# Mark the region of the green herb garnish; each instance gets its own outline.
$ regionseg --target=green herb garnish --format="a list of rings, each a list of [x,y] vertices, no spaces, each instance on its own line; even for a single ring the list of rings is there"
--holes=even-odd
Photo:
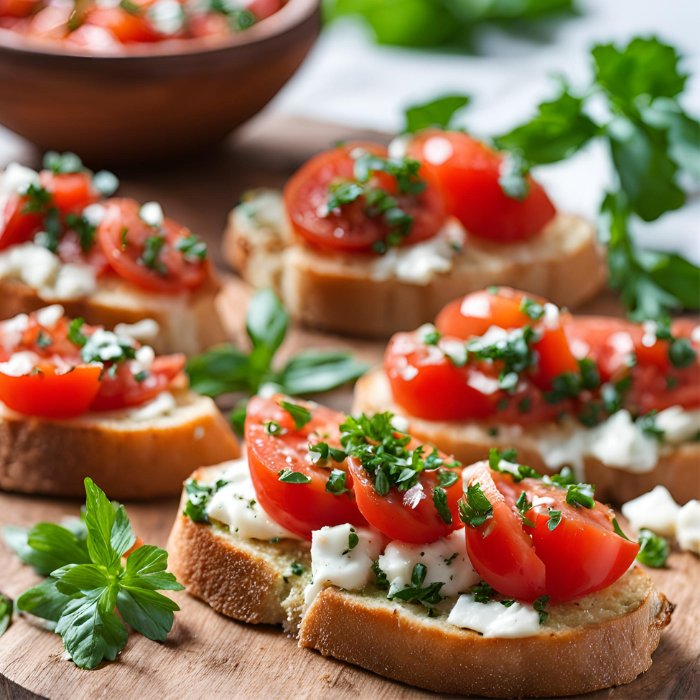
[[[307,484],[311,482],[311,478],[300,472],[296,472],[289,468],[285,468],[278,472],[278,480],[285,483],[294,484]]]
[[[477,527],[484,523],[493,513],[493,508],[490,502],[481,489],[479,482],[468,486],[464,496],[458,501],[458,505],[460,513],[460,519],[467,525],[473,527]]]
[[[647,529],[642,529],[640,532],[639,541],[640,549],[636,557],[641,563],[653,568],[663,568],[670,553],[670,547],[668,541]]]

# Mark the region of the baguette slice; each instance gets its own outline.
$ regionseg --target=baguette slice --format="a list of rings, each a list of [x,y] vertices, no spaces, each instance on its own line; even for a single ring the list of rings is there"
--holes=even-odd
[[[437,447],[465,464],[470,464],[488,458],[490,449],[494,447],[502,450],[514,447],[518,450],[518,461],[544,474],[555,473],[545,462],[537,442],[549,440],[562,432],[563,428],[555,423],[526,427],[522,429],[518,426],[499,427],[496,436],[489,431],[492,425],[485,421],[430,421],[407,415],[401,407],[394,403],[386,373],[380,368],[376,368],[359,379],[355,388],[353,414],[365,413],[369,415],[387,411],[405,417],[408,421],[407,431],[416,437]],[[672,447],[660,455],[656,466],[650,471],[641,473],[607,466],[597,458],[587,455],[583,458],[584,480],[595,485],[597,500],[620,505],[649,491],[656,485],[664,485],[679,504],[700,496],[700,442],[688,442]]]
[[[158,336],[147,341],[159,355],[180,352],[193,356],[216,344],[224,341],[226,336],[216,308],[216,299],[220,289],[219,283],[212,277],[196,290],[178,295],[153,293],[140,289],[114,276],[108,276],[98,281],[98,287],[94,294],[74,300],[43,300],[35,289],[21,282],[13,280],[0,280],[0,320],[11,318],[21,313],[29,313],[44,307],[49,303],[60,303],[70,318],[83,318],[91,325],[100,325],[111,331],[119,323],[132,324],[145,319],[153,319],[158,323],[160,330]]]
[[[434,691],[497,697],[547,697],[582,693],[629,682],[648,669],[662,629],[669,623],[673,607],[638,566],[607,589],[565,605],[548,605],[549,617],[538,636],[514,639],[488,638],[447,623],[447,610],[441,610],[438,617],[430,618],[424,606],[390,601],[373,586],[354,593],[331,586],[320,592],[303,616],[303,590],[309,579],[310,561],[309,544],[283,540],[276,544],[241,538],[225,527],[196,523],[179,514],[168,541],[170,569],[192,594],[208,602],[216,611],[245,622],[283,624],[287,631],[298,635],[299,645],[355,664],[390,678]],[[214,481],[227,465],[198,470],[193,476],[199,480]],[[288,574],[292,560],[302,564],[307,571],[297,578]]]
[[[177,405],[169,414],[138,420],[131,419],[129,411],[94,413],[68,420],[47,420],[19,414],[0,404],[0,490],[70,497],[84,497],[84,478],[90,476],[110,497],[121,500],[173,497],[180,493],[183,480],[200,464],[216,464],[239,455],[238,443],[226,421],[212,400],[185,389],[172,390]]]
[[[396,251],[390,251],[383,259],[376,256],[321,251],[293,238],[283,214],[280,194],[267,189],[249,193],[249,199],[231,212],[223,243],[223,257],[254,288],[270,287],[275,290],[296,321],[313,328],[368,338],[386,338],[396,332],[431,322],[444,305],[456,298],[491,285],[513,286],[549,299],[558,305],[574,308],[595,296],[605,284],[607,276],[604,254],[592,225],[578,217],[559,213],[535,239],[523,243],[499,244],[468,237],[462,251],[453,254],[451,268],[418,282],[408,282],[381,268]],[[423,248],[414,263],[419,265],[435,253]]]

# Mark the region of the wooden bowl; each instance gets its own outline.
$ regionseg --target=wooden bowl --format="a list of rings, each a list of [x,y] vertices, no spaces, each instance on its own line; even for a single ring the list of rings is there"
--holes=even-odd
[[[143,162],[159,158],[172,158],[211,146],[264,107],[296,71],[318,35],[320,24],[320,0],[290,0],[281,10],[245,31],[216,43],[203,39],[182,40],[177,46],[165,44],[134,47],[123,55],[96,56],[64,51],[45,42],[37,42],[5,30],[0,33],[0,123],[45,150],[72,151],[94,166]]]

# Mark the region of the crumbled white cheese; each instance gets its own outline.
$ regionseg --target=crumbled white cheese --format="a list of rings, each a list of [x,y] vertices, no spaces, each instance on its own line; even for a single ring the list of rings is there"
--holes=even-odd
[[[164,219],[164,214],[161,205],[157,202],[152,201],[142,205],[139,211],[139,216],[147,225],[154,227],[159,228],[163,225]],[[179,6],[176,0],[160,0],[149,8],[149,13],[156,8],[165,4],[169,4],[173,3]]]
[[[496,601],[490,601],[486,603],[476,602],[473,594],[465,594],[460,596],[448,617],[448,622],[458,627],[473,630],[480,633],[489,638],[519,638],[532,636],[538,634],[541,628],[539,621],[539,615],[530,604],[516,602],[507,607]]]
[[[132,324],[122,323],[115,324],[115,333],[139,342],[145,342],[153,340],[157,338],[160,332],[160,326],[154,319],[143,319]]]
[[[168,391],[163,391],[152,400],[136,408],[129,411],[129,418],[133,421],[146,421],[169,415],[177,406],[176,398]]]
[[[376,258],[373,263],[370,275],[373,280],[380,281],[396,278],[405,283],[419,285],[428,285],[436,274],[447,273],[452,269],[455,257],[459,254],[464,245],[466,233],[456,219],[449,219],[440,231],[433,237],[425,241],[409,245],[390,248],[385,254]]]
[[[347,523],[332,527],[324,527],[312,533],[311,557],[312,561],[312,582],[305,588],[305,603],[308,607],[320,591],[327,585],[334,585],[347,590],[357,590],[362,588],[373,580],[372,564],[377,559],[383,544],[383,536],[376,531],[368,528],[355,528]],[[350,536],[353,532],[360,539],[354,547],[350,549]]]
[[[0,196],[18,193],[25,194],[30,185],[38,186],[40,184],[39,173],[30,168],[12,161],[5,169],[0,178]]]
[[[404,506],[414,509],[419,505],[420,501],[427,497],[421,483],[417,483],[405,492],[403,498],[403,502]]]
[[[260,188],[244,193],[241,203],[234,209],[234,217],[236,226],[244,230],[251,226],[255,229],[267,229],[278,231],[284,227],[284,208],[282,194],[277,190]]]
[[[676,523],[676,537],[679,545],[682,549],[693,552],[700,555],[700,501],[693,499],[685,504],[680,510],[677,516]]]
[[[391,423],[395,430],[402,433],[407,433],[409,430],[409,422],[407,418],[403,416],[398,415],[394,415],[391,419]]]
[[[218,491],[212,498],[206,509],[206,513],[210,518],[229,526],[231,532],[243,538],[265,540],[276,538],[285,539],[301,539],[276,523],[263,509],[256,499],[256,495],[249,471],[247,455],[229,462],[219,478],[230,483]]]
[[[58,322],[63,316],[65,312],[63,306],[55,304],[42,308],[36,312],[36,317],[39,324],[44,328],[48,330],[54,330]]]
[[[23,333],[27,330],[29,323],[29,316],[26,314],[20,314],[12,318],[2,322],[0,326],[2,329],[2,347],[8,351],[13,351],[21,342]]]
[[[11,247],[0,254],[0,279],[13,279],[21,281],[36,290],[41,298],[50,301],[72,300],[91,294],[96,290],[95,270],[91,266],[74,263],[62,264],[57,256],[44,247],[29,242]]]
[[[644,433],[633,420],[629,412],[625,410],[620,410],[615,413],[602,424],[592,429],[589,438],[588,453],[597,458],[607,466],[630,469],[632,471],[640,473],[651,471],[655,466],[658,460],[658,442],[655,438]]]
[[[136,373],[142,371],[150,371],[156,356],[154,349],[146,344],[135,351],[135,363],[140,367]]]
[[[180,30],[184,23],[184,14],[181,4],[176,0],[158,0],[151,5],[147,11],[148,16],[151,20],[158,31],[163,34],[168,35],[174,34]],[[155,226],[156,224],[150,224]]]
[[[16,377],[29,375],[40,362],[40,358],[36,353],[29,351],[22,351],[14,354],[5,362],[0,363],[0,373],[9,376]]]
[[[623,514],[628,520],[632,528],[638,531],[643,528],[647,528],[660,535],[673,538],[676,530],[676,520],[681,507],[675,502],[670,493],[665,487],[658,485],[651,491],[624,504],[621,509]]]
[[[549,302],[544,304],[543,324],[546,329],[551,330],[557,330],[560,326],[560,309],[555,305]]]
[[[700,410],[689,411],[684,409],[680,406],[673,406],[658,413],[655,417],[655,421],[656,427],[664,431],[663,439],[665,443],[677,444],[692,439],[700,430]]]
[[[416,564],[423,564],[427,569],[423,587],[439,582],[444,584],[440,590],[440,594],[446,596],[454,596],[480,581],[479,575],[474,571],[466,551],[466,541],[463,529],[454,532],[448,537],[429,544],[411,544],[393,540],[379,558],[379,568],[386,574],[392,590],[399,590],[411,585],[411,575]]]
[[[397,136],[388,144],[388,151],[389,157],[393,159],[403,159],[408,154],[408,147],[415,135],[411,133],[405,133]]]
[[[84,208],[82,212],[82,217],[92,226],[98,227],[104,218],[106,211],[105,207],[97,202]]]

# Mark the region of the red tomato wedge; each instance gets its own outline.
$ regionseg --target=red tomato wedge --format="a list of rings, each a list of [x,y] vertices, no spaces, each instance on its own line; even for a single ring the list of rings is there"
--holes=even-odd
[[[251,476],[258,500],[264,511],[280,525],[298,536],[310,540],[312,531],[322,527],[349,523],[356,526],[365,526],[367,522],[358,509],[353,488],[353,479],[347,468],[347,461],[338,463],[330,459],[322,466],[309,459],[309,445],[324,442],[334,448],[340,448],[340,426],[345,418],[343,414],[312,403],[292,400],[279,395],[270,399],[254,396],[248,404],[245,434]],[[286,400],[297,404],[311,411],[311,421],[297,430],[291,415],[278,404]],[[325,490],[332,469],[339,469],[347,473],[346,484],[347,491],[338,496]],[[307,483],[287,483],[280,480],[280,472],[288,468],[312,480]],[[267,428],[271,420],[280,426],[280,434],[272,436]]]
[[[106,213],[98,229],[98,240],[111,267],[123,278],[150,291],[166,293],[176,293],[199,286],[207,276],[209,268],[206,260],[190,261],[176,246],[178,242],[190,235],[190,230],[167,218],[159,229],[144,222],[139,216],[140,204],[132,199],[110,199],[105,204]],[[164,238],[162,246],[149,267],[144,260],[144,255],[149,239]]]
[[[447,195],[449,211],[460,220],[469,233],[480,238],[502,243],[527,240],[538,234],[557,212],[541,185],[528,176],[529,192],[523,200],[514,199],[505,194],[499,183],[504,161],[504,154],[497,152],[462,132],[429,129],[418,134],[409,144],[408,155],[424,164],[425,171],[433,173]]]
[[[77,213],[90,204],[95,203],[98,199],[98,194],[92,185],[92,174],[86,170],[74,173],[65,173],[57,174],[47,169],[40,172],[40,182],[42,187],[52,194],[52,200],[50,206],[56,206],[63,214],[70,213]]]
[[[467,485],[472,487],[478,483],[493,509],[493,514],[477,527],[467,525],[465,530],[467,550],[473,566],[483,579],[504,595],[528,602],[547,594],[554,603],[570,601],[608,587],[627,571],[638,553],[639,546],[614,532],[613,513],[609,508],[597,502],[591,509],[566,503],[566,489],[535,479],[525,479],[516,484],[510,476],[492,471],[484,464],[472,471]],[[528,525],[520,515],[515,504],[523,490],[530,504],[535,497],[546,501],[527,510],[524,515],[533,525]],[[562,512],[560,522],[551,531],[548,526],[550,510]]]
[[[87,412],[100,388],[101,366],[81,365],[65,373],[57,373],[55,364],[42,362],[37,365],[37,370],[33,375],[10,376],[0,371],[0,401],[11,409],[24,414],[45,418],[60,419],[74,418]]]
[[[446,523],[438,512],[433,501],[434,488],[440,486],[437,470],[420,472],[419,483],[423,490],[412,499],[405,494],[409,492],[393,486],[385,496],[378,494],[368,473],[357,458],[348,458],[349,470],[353,477],[358,507],[369,523],[389,538],[406,542],[419,544],[433,542],[464,526],[459,519],[458,501],[462,494],[462,484],[461,469],[440,468],[456,473],[458,477],[454,484],[445,488],[447,499],[447,506],[451,514],[452,523]],[[408,447],[414,449],[421,444],[414,440]],[[446,455],[439,453],[446,463],[451,461]]]
[[[5,205],[4,213],[0,217],[0,251],[10,246],[26,242],[32,238],[42,228],[42,218],[40,214],[32,213],[24,213],[28,198],[15,194],[10,196]]]
[[[385,240],[391,230],[381,215],[371,216],[367,214],[367,202],[364,194],[354,201],[324,215],[329,194],[329,187],[332,183],[354,180],[355,159],[351,156],[359,150],[384,158],[389,156],[385,147],[372,143],[356,142],[317,155],[300,168],[287,183],[284,192],[284,202],[293,230],[311,245],[350,252],[371,253],[373,244]],[[398,206],[414,219],[409,234],[401,243],[409,244],[428,239],[435,235],[444,223],[446,214],[443,195],[428,175],[428,187],[419,195],[399,194],[395,178],[383,172],[372,172],[369,185],[384,190],[396,198]],[[421,169],[420,177],[425,179]]]
[[[122,44],[155,42],[162,38],[161,34],[157,32],[145,18],[129,12],[119,7],[102,7],[94,6],[89,9],[84,24],[97,26],[110,31]]]
[[[449,303],[439,314],[436,320],[436,328],[445,335],[465,339],[484,335],[490,327],[495,326],[506,330],[510,330],[528,325],[537,329],[542,338],[532,345],[539,355],[537,375],[534,382],[545,389],[551,388],[551,380],[565,372],[578,373],[579,369],[576,359],[570,350],[564,327],[570,320],[570,314],[559,315],[552,321],[534,319],[522,310],[524,300],[529,300],[544,308],[548,302],[543,298],[506,287],[500,287],[493,290],[481,290]]]

